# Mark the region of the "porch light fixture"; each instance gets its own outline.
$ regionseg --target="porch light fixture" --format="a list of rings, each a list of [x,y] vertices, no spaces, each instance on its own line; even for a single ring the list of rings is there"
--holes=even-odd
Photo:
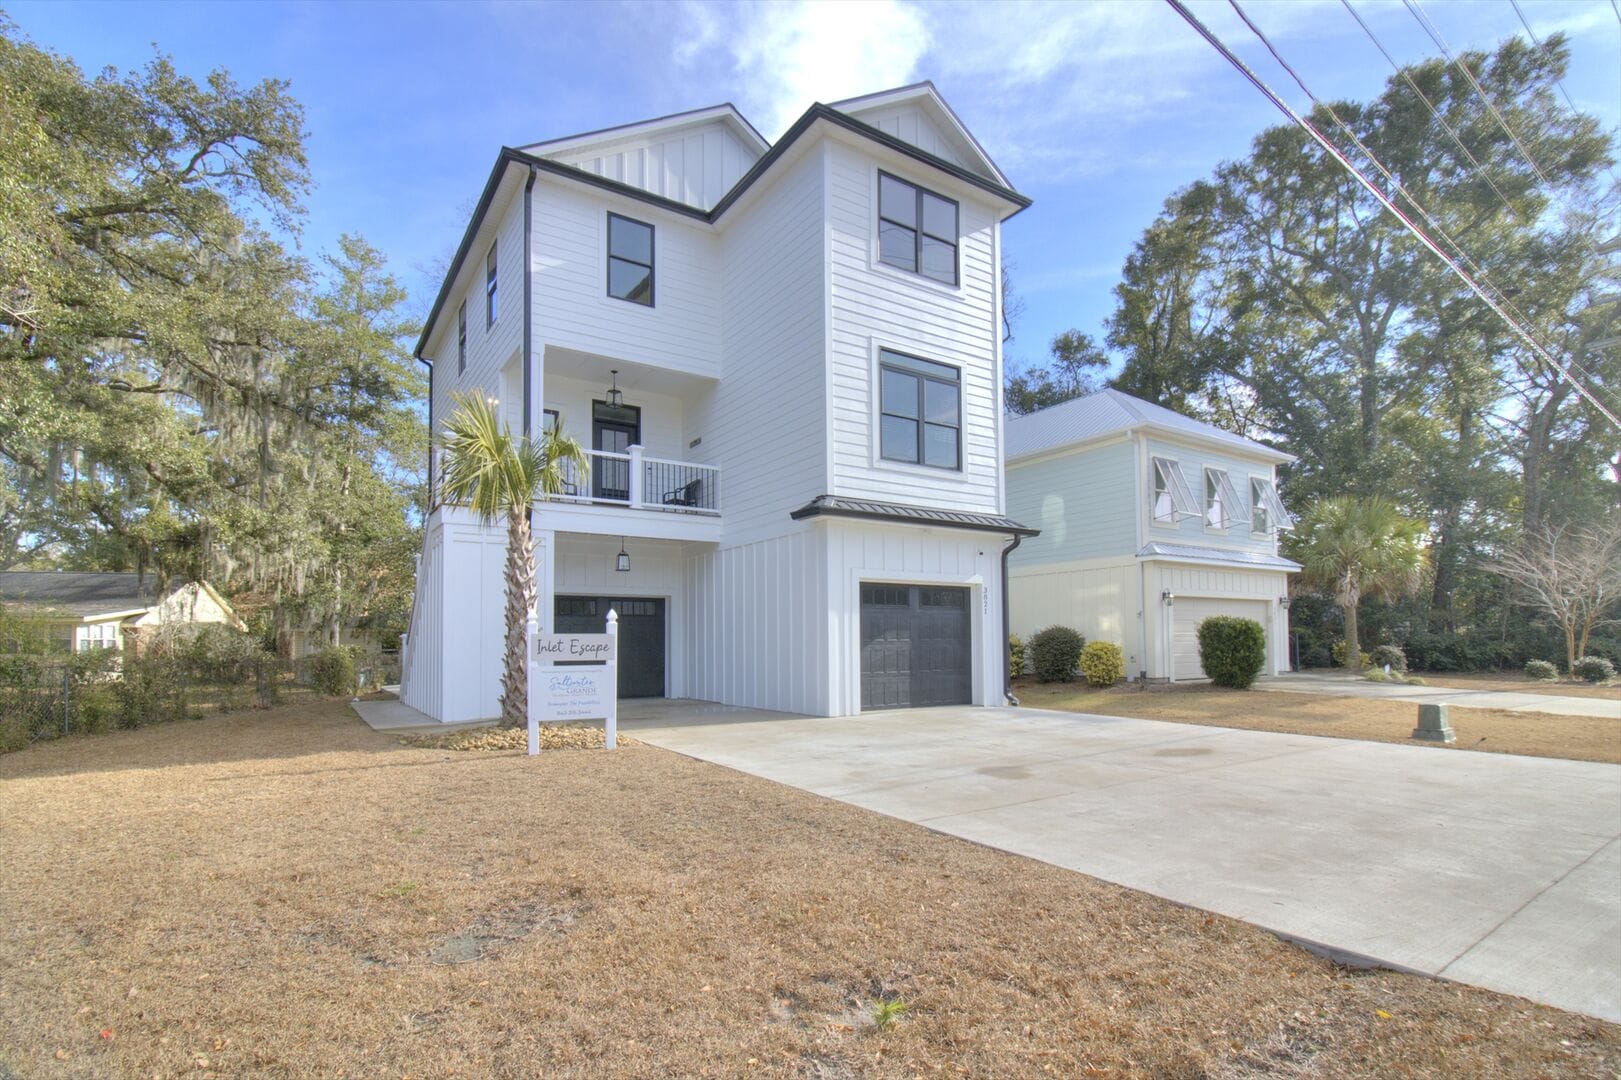
[[[616,572],[629,572],[630,568],[630,557],[625,549],[624,538],[622,535],[621,549],[616,557]]]
[[[622,406],[622,393],[617,386],[617,369],[611,369],[612,385],[606,396],[606,404],[611,407],[618,408]],[[622,565],[620,569],[628,569],[628,565]]]
[[[1289,597],[1285,596],[1281,596],[1278,601],[1281,608],[1287,610],[1290,604]]]
[[[1169,590],[1164,590],[1162,593],[1162,601],[1168,606],[1172,606],[1174,603],[1174,594]]]

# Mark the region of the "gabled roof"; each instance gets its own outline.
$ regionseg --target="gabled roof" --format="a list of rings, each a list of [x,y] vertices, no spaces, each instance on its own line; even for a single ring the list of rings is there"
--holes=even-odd
[[[987,177],[1004,186],[1011,188],[1012,184],[939,93],[932,81],[926,80],[915,84],[834,102],[830,107],[860,120],[879,110],[903,104],[915,105],[927,114],[946,135],[962,158],[977,166]]]
[[[47,609],[81,617],[148,609],[156,600],[153,576],[138,577],[135,573],[44,571],[0,571],[0,600],[39,609]]]
[[[994,180],[932,154],[828,105],[813,104],[719,201],[708,211],[531,152],[511,147],[502,148],[429,313],[412,353],[418,360],[432,365],[423,352],[482,224],[511,167],[522,167],[595,187],[713,225],[819,121],[838,127],[948,174],[1012,205],[1004,219],[1029,206],[1032,200],[1009,187],[1002,178]]]
[[[769,150],[770,144],[730,102],[682,112],[660,117],[528,144],[519,148],[536,156],[548,156],[577,151],[599,144],[603,145],[675,132],[682,129],[720,121],[758,154]]]
[[[1107,389],[1023,416],[1008,418],[1005,425],[1005,460],[1010,461],[1137,430],[1148,430],[1174,438],[1190,440],[1279,463],[1295,461],[1292,455],[1114,389]]]

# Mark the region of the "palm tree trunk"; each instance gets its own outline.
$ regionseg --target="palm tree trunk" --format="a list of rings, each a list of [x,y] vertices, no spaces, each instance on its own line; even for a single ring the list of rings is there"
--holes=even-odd
[[[1343,606],[1345,635],[1345,668],[1353,672],[1361,670],[1361,654],[1358,630],[1358,604],[1349,603]]]
[[[527,507],[519,505],[508,512],[507,549],[505,564],[505,648],[501,702],[501,724],[506,727],[522,727],[528,724],[528,688],[527,623],[529,614],[535,605],[535,566]]]

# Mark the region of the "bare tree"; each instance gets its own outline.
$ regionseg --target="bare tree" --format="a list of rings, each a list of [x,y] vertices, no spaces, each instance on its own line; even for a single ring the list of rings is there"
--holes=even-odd
[[[1610,513],[1606,519],[1592,525],[1551,528],[1530,533],[1520,548],[1500,556],[1493,569],[1518,587],[1532,607],[1553,617],[1564,633],[1567,652],[1567,671],[1585,653],[1592,630],[1603,622],[1621,599],[1621,513]]]

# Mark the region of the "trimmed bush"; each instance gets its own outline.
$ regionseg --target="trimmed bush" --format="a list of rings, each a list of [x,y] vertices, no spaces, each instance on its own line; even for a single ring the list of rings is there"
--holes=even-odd
[[[1017,678],[1025,672],[1025,644],[1018,635],[1009,635],[1009,656],[1010,678]]]
[[[1558,668],[1552,663],[1544,660],[1535,659],[1527,661],[1524,670],[1526,677],[1535,681],[1555,681],[1558,677]]]
[[[1411,674],[1402,676],[1402,681],[1409,685],[1418,686],[1424,686],[1428,683],[1420,676]]]
[[[311,674],[313,686],[317,693],[332,696],[351,696],[356,688],[356,667],[353,649],[345,647],[330,647],[318,654],[313,661]]]
[[[1366,671],[1363,676],[1366,681],[1381,683],[1391,681],[1391,677],[1387,677],[1382,668],[1375,667]],[[1399,681],[1399,676],[1395,676],[1395,681]]]
[[[1034,673],[1040,682],[1072,681],[1075,676],[1081,652],[1085,645],[1085,639],[1079,632],[1069,627],[1052,626],[1035,633],[1030,640],[1029,647]]]
[[[1080,654],[1079,667],[1088,684],[1095,687],[1105,687],[1114,685],[1126,676],[1122,648],[1112,642],[1092,641],[1083,646]]]
[[[1614,677],[1616,669],[1613,663],[1606,658],[1590,655],[1579,658],[1572,666],[1572,674],[1578,678],[1590,683],[1603,683]]]
[[[1408,667],[1407,659],[1403,650],[1398,646],[1390,644],[1384,644],[1376,647],[1371,654],[1371,664],[1382,670],[1387,664],[1393,672],[1405,672]]]
[[[1330,649],[1334,667],[1344,667],[1346,662],[1346,646],[1344,640],[1336,640]],[[1366,652],[1361,652],[1359,668],[1367,668],[1373,664],[1372,655]]]
[[[1201,664],[1205,673],[1215,685],[1237,689],[1247,689],[1265,666],[1266,656],[1265,633],[1260,623],[1253,620],[1227,616],[1211,616],[1203,621],[1197,629]]]

